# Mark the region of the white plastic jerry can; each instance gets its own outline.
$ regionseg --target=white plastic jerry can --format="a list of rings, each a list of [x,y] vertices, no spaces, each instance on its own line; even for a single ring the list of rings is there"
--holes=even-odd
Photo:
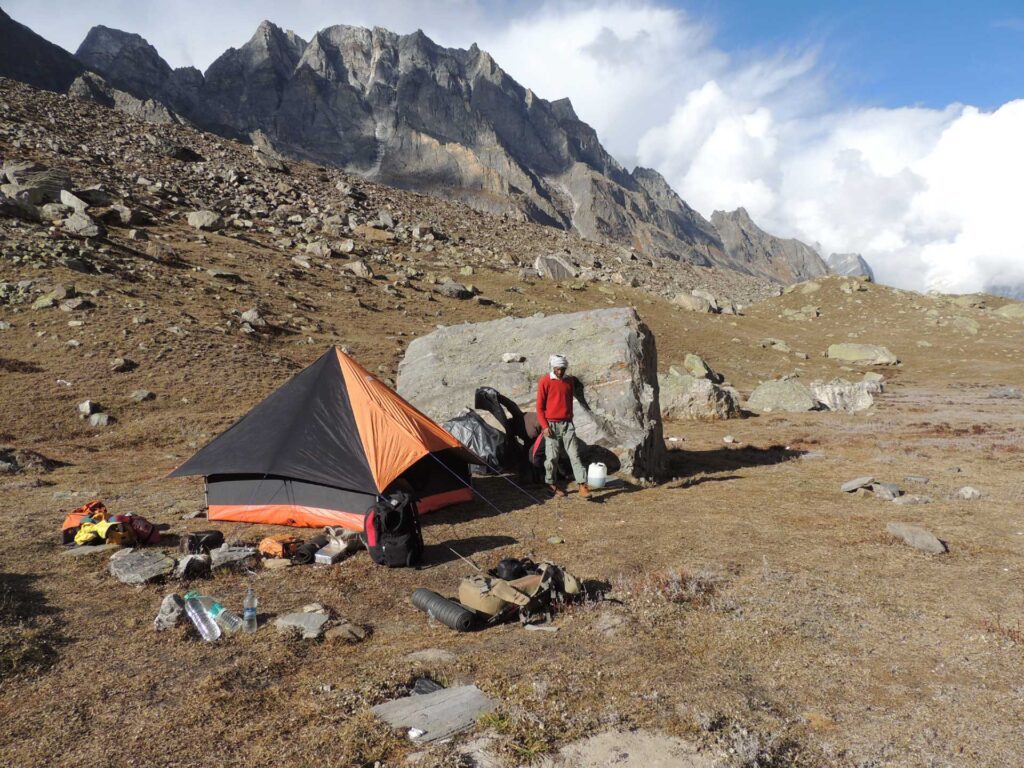
[[[607,466],[603,463],[598,462],[590,464],[588,468],[587,483],[590,488],[598,489],[602,488],[606,485],[607,477]]]

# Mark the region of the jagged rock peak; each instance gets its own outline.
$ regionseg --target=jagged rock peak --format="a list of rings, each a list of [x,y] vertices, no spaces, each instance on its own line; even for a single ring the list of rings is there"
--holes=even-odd
[[[717,231],[725,248],[727,259],[724,265],[754,275],[789,284],[828,274],[829,268],[814,248],[796,239],[776,237],[762,230],[751,218],[745,208],[740,207],[731,212],[715,211],[710,220]]]

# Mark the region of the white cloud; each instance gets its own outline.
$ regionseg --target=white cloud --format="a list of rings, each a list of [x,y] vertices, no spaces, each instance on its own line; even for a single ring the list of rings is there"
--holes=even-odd
[[[715,45],[715,27],[656,0],[534,0],[510,5],[481,0],[410,1],[303,0],[286,6],[267,0],[216,3],[194,0],[159,5],[118,0],[63,4],[59,15],[35,0],[7,0],[8,13],[73,51],[91,24],[102,23],[142,34],[172,63],[205,66],[226,47],[244,44],[261,19],[268,18],[305,36],[334,23],[380,25],[405,33],[420,28],[442,45],[465,47],[477,41],[508,73],[546,99],[570,96],[579,116],[596,128],[606,148],[627,167],[637,163],[659,169],[688,203],[703,213],[744,206],[767,231],[820,244],[823,253],[857,251],[872,263],[880,280],[905,287],[971,291],[993,284],[1024,285],[1024,229],[1015,220],[1024,191],[1024,101],[1011,102],[988,114],[969,107],[882,109],[844,105],[829,81],[828,51],[818,46],[766,52],[726,52]]]

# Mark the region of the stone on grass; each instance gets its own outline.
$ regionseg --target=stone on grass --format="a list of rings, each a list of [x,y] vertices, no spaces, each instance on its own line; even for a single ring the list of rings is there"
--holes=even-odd
[[[361,278],[370,279],[373,277],[373,273],[371,269],[366,263],[361,260],[356,260],[342,265],[341,269]]]
[[[841,485],[841,492],[852,493],[862,488],[869,486],[874,482],[874,478],[871,476],[862,476],[846,482]]]
[[[946,545],[927,529],[915,525],[899,522],[894,522],[887,525],[887,531],[892,535],[901,539],[908,545],[922,551],[932,554],[942,554],[948,551]]]
[[[354,643],[362,641],[366,636],[366,630],[362,627],[343,619],[338,625],[327,631],[325,637],[329,640],[340,640],[345,642]]]
[[[166,595],[162,602],[157,615],[154,620],[154,629],[157,631],[164,631],[175,627],[180,619],[184,612],[184,601],[181,596],[175,593],[171,593]]]
[[[282,615],[276,619],[275,625],[280,633],[291,633],[297,630],[303,639],[317,639],[322,635],[324,626],[328,620],[328,616],[324,613],[314,612],[296,612]]]
[[[578,275],[577,270],[565,259],[557,255],[543,255],[536,258],[534,267],[538,275],[544,278],[558,282],[573,279]]]
[[[472,298],[473,294],[466,286],[460,283],[452,281],[447,281],[435,287],[436,292],[446,297],[463,300]]]
[[[63,554],[70,557],[83,557],[108,552],[112,552],[121,548],[117,545],[113,544],[103,544],[99,545],[84,545],[72,547],[64,551]]]
[[[736,418],[742,415],[734,389],[718,386],[707,378],[698,378],[688,375],[671,375],[659,377],[659,397],[663,418],[677,420],[710,420]]]
[[[122,550],[113,554],[108,563],[109,573],[123,583],[128,584],[143,584],[147,582],[164,578],[172,572],[176,562],[159,550],[132,548]]]
[[[902,505],[908,505],[929,504],[933,501],[930,497],[922,495],[909,494],[905,494],[892,499],[895,504]]]
[[[373,712],[394,728],[406,731],[415,742],[424,743],[444,739],[473,726],[482,715],[493,710],[496,704],[473,684],[439,690],[431,693],[409,696],[374,706]]]
[[[120,373],[133,371],[137,367],[137,363],[130,359],[118,357],[113,359],[111,362],[111,371]]]
[[[880,390],[880,386],[873,382],[863,382],[851,383],[843,379],[838,378],[827,383],[814,381],[810,386],[811,392],[818,402],[831,411],[840,411],[850,413],[857,412],[868,409],[875,403],[872,392]]]
[[[901,496],[903,492],[897,484],[884,482],[873,482],[870,487],[875,496],[884,500],[893,500]]]
[[[897,357],[884,346],[871,344],[851,343],[830,344],[827,351],[828,358],[852,363],[858,365],[896,365],[899,361]]]
[[[85,418],[101,411],[102,409],[100,405],[94,401],[86,400],[78,404],[77,408],[80,418]]]
[[[957,494],[958,498],[965,500],[975,500],[981,497],[982,493],[975,488],[970,486],[966,486],[959,489]]]
[[[818,409],[818,403],[807,386],[795,379],[782,379],[765,382],[755,389],[746,404],[751,409],[758,412],[804,412]]]
[[[210,551],[212,569],[243,570],[258,563],[260,558],[257,550],[252,547],[224,545]]]
[[[110,426],[115,420],[109,414],[100,412],[91,414],[88,418],[88,422],[91,427],[98,428]]]
[[[148,390],[140,389],[131,393],[130,400],[135,403],[140,403],[153,400],[156,397],[154,393]]]
[[[174,577],[180,579],[190,579],[205,578],[211,575],[211,557],[206,554],[190,554],[181,559],[177,564],[173,573]]]
[[[214,231],[223,228],[224,224],[222,217],[215,212],[206,210],[190,212],[187,216],[187,222],[190,227],[202,231]]]
[[[451,419],[475,402],[475,389],[483,381],[523,407],[533,410],[539,377],[548,373],[548,358],[554,351],[568,356],[570,373],[583,383],[586,405],[577,402],[574,413],[577,436],[588,445],[604,447],[618,454],[624,474],[642,478],[659,475],[664,470],[665,452],[657,388],[655,336],[631,308],[610,308],[566,314],[520,318],[508,317],[493,321],[445,327],[411,342],[399,367],[397,392],[440,424]],[[512,347],[527,358],[523,365],[502,364],[501,354]]]
[[[709,313],[713,312],[712,304],[706,298],[683,293],[679,293],[672,299],[672,303],[686,310],[703,313]]]
[[[234,272],[215,268],[211,268],[206,271],[213,278],[233,283],[240,283],[244,282],[241,276]]]

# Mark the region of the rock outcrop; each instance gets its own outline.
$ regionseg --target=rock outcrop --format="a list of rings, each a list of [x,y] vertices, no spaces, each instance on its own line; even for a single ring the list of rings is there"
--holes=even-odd
[[[533,410],[538,379],[548,372],[548,358],[554,351],[569,356],[570,372],[583,384],[586,403],[576,403],[575,414],[577,433],[584,442],[613,450],[620,458],[624,472],[640,478],[661,475],[665,459],[658,390],[655,338],[633,309],[613,308],[560,315],[513,318],[443,328],[410,343],[398,372],[397,390],[401,395],[438,422],[446,421],[474,402],[475,388],[489,385],[529,410]],[[512,348],[524,362],[505,363],[501,357]]]
[[[764,382],[755,389],[748,400],[747,405],[751,410],[759,412],[803,412],[815,410],[820,407],[818,402],[808,387],[796,379],[788,378]]]
[[[827,260],[827,266],[830,273],[839,276],[864,277],[873,283],[875,278],[873,271],[868,262],[858,253],[832,253]]]
[[[659,377],[659,397],[663,418],[674,420],[715,420],[736,418],[742,415],[735,390],[730,387],[723,387],[708,379],[685,374],[670,374]]]
[[[711,220],[725,248],[726,257],[720,265],[787,284],[791,284],[828,274],[829,268],[812,247],[796,239],[784,239],[768,234],[757,226],[743,207],[731,212],[714,211]]]
[[[21,81],[42,89],[60,92],[64,92],[79,75],[86,71],[86,67],[67,51],[49,42],[28,28],[14,20],[0,8],[0,76]]]

